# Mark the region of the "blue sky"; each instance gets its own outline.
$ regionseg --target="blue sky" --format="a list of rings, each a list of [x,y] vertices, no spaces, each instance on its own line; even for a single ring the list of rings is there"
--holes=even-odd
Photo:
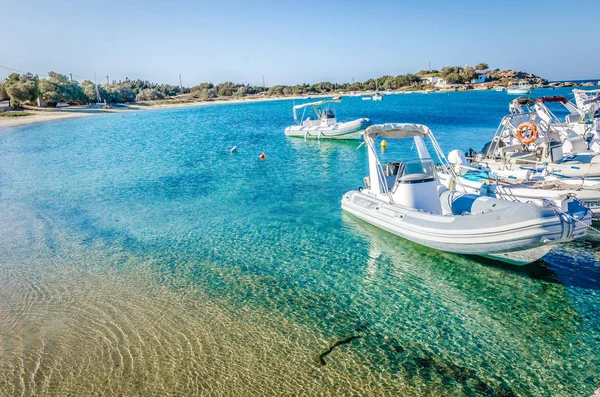
[[[41,74],[53,71],[88,78],[110,75],[110,79],[138,78],[176,84],[181,72],[184,85],[190,86],[205,81],[231,81],[261,84],[264,74],[267,85],[327,81],[340,82],[356,81],[387,74],[396,75],[426,69],[430,61],[433,68],[451,65],[475,64],[483,60],[494,68],[514,68],[538,74],[551,80],[600,78],[600,23],[600,1],[435,1],[284,1],[162,1],[149,0],[85,2],[54,0],[0,0],[3,38],[0,47],[0,65]],[[0,77],[6,77],[11,71],[0,68]]]

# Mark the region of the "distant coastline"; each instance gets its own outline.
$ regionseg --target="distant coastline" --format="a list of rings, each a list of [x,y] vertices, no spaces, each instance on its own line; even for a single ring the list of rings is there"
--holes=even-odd
[[[310,85],[305,83],[292,86],[278,85],[267,87],[227,82],[218,84],[202,83],[190,88],[137,80],[114,81],[103,85],[86,80],[80,83],[61,74],[50,72],[47,78],[42,79],[30,73],[22,74],[13,73],[4,82],[0,82],[0,127],[9,127],[62,119],[112,113],[120,113],[168,107],[193,106],[216,104],[318,98],[341,96],[367,96],[375,93],[442,92],[481,90],[500,90],[525,81],[535,88],[586,87],[596,87],[600,79],[549,81],[539,76],[518,70],[490,69],[486,63],[480,63],[474,67],[446,66],[439,70],[422,70],[415,73],[395,76],[384,76],[362,82],[342,83],[322,82]]]

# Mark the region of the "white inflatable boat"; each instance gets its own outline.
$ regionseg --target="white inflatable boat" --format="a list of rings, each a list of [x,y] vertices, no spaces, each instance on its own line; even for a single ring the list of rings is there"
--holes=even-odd
[[[285,135],[296,137],[324,139],[359,139],[363,132],[371,123],[368,118],[362,118],[347,122],[338,122],[333,111],[328,105],[334,102],[342,102],[338,97],[330,100],[325,100],[297,105],[293,107],[294,120],[296,124],[285,129]],[[313,120],[310,116],[305,118],[305,114],[308,107],[312,107],[317,118]],[[298,111],[302,110],[302,116],[298,118]]]
[[[346,193],[342,199],[342,209],[373,225],[401,237],[431,248],[459,254],[478,255],[514,264],[523,265],[540,259],[556,245],[585,235],[591,222],[590,212],[575,200],[566,200],[561,208],[549,202],[542,205],[509,201],[451,190],[441,184],[436,173],[436,168],[423,139],[429,137],[439,160],[449,173],[454,173],[429,128],[419,124],[383,124],[370,126],[363,134],[368,147],[369,175],[365,179],[365,187]],[[381,164],[377,155],[375,142],[378,138],[395,139],[413,138],[418,154],[418,159]]]

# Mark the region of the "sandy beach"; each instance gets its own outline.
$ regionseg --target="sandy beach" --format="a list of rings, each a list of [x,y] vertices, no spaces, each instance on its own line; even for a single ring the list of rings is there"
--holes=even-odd
[[[239,99],[216,100],[206,101],[184,102],[165,103],[165,101],[160,101],[160,103],[144,102],[127,105],[117,105],[108,109],[97,108],[85,106],[75,106],[67,108],[58,109],[44,108],[42,111],[32,107],[27,107],[24,111],[30,115],[17,117],[0,117],[0,129],[4,127],[15,127],[43,122],[67,119],[79,117],[87,117],[101,114],[151,110],[178,107],[202,106],[256,102],[284,100],[296,100],[303,99],[306,97],[295,96],[293,97],[259,97]],[[328,98],[332,95],[312,95],[310,99]]]

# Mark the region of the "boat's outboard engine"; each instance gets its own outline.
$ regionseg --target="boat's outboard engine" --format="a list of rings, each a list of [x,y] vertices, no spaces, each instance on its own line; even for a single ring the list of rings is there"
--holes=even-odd
[[[433,160],[418,160],[404,163],[404,169],[402,174],[399,174],[392,190],[392,196],[395,203],[408,207],[434,213],[441,214],[442,210],[438,192],[438,183],[435,177],[434,170],[435,170]]]
[[[448,153],[448,162],[453,165],[456,173],[461,175],[469,171],[465,167],[469,165],[469,164],[464,153],[459,150],[453,150]]]

